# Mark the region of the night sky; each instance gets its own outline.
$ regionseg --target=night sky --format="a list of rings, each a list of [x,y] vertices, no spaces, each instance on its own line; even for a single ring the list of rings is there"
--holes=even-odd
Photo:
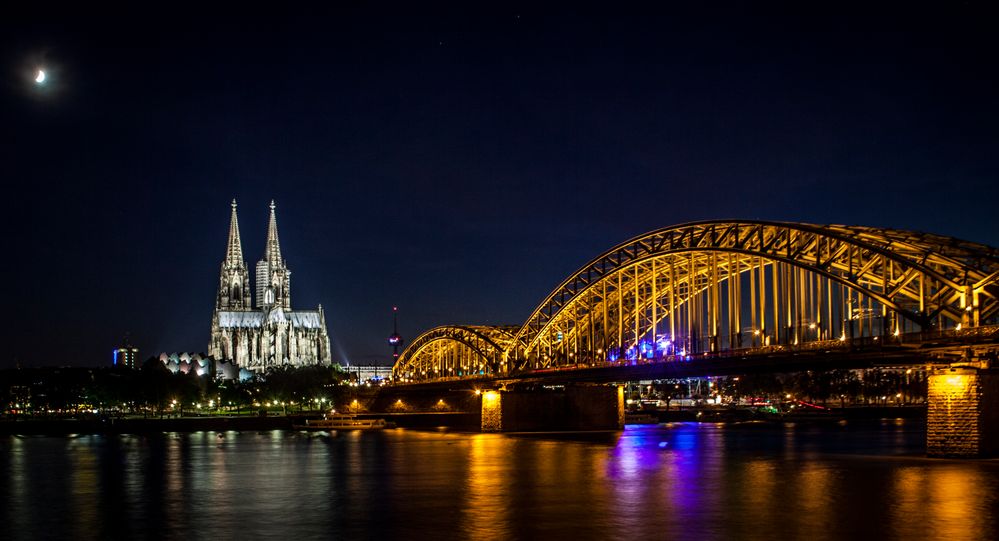
[[[257,13],[167,9],[62,12],[48,5],[31,14],[6,7],[0,21],[0,170],[6,201],[2,215],[4,301],[0,366],[106,365],[126,332],[145,358],[161,351],[206,351],[232,199],[237,198],[244,254],[251,269],[263,254],[269,201],[275,199],[283,254],[292,272],[292,308],[324,307],[337,361],[389,363],[392,305],[399,305],[400,332],[410,340],[428,327],[448,323],[520,324],[551,289],[578,267],[615,244],[655,228],[696,220],[734,218],[867,225],[935,232],[999,246],[999,94],[996,55],[997,17],[977,3],[914,8],[901,4],[880,14],[830,3],[826,12],[723,8],[701,13],[540,12],[504,4],[489,12],[427,11],[400,13],[391,5],[368,1],[362,8]],[[45,86],[32,82],[38,67],[48,70]]]

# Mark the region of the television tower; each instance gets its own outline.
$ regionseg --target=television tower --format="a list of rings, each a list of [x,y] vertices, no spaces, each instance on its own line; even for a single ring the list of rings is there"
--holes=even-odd
[[[397,324],[397,307],[393,305],[393,333],[388,338],[388,343],[393,347],[393,362],[399,357],[398,348],[403,344],[404,340],[402,336],[398,333]]]

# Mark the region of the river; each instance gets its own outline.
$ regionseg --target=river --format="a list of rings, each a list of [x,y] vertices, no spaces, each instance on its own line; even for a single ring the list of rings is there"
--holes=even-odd
[[[0,529],[0,538],[13,539],[586,539],[772,540],[777,539],[999,539],[999,460],[958,461],[924,458],[924,420],[886,420],[828,425],[679,423],[666,425],[630,425],[621,433],[589,435],[510,435],[391,430],[379,432],[311,433],[290,431],[169,433],[152,435],[0,436]]]

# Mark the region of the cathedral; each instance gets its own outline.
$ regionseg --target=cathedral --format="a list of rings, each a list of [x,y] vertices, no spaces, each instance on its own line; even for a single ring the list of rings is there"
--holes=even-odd
[[[278,236],[274,201],[270,205],[270,214],[264,255],[255,268],[256,290],[251,287],[248,270],[242,252],[235,200],[233,200],[227,250],[221,269],[220,281],[212,321],[209,355],[218,360],[230,361],[239,367],[261,373],[271,366],[286,364],[301,366],[316,364],[331,364],[330,344],[323,310],[320,304],[316,310],[292,310],[290,298],[290,272],[282,258]]]

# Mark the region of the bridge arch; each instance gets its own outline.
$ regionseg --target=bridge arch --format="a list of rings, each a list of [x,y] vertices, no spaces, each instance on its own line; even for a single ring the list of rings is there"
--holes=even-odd
[[[393,369],[393,375],[396,380],[403,381],[415,379],[483,376],[494,376],[503,371],[506,365],[506,352],[517,330],[517,326],[471,326],[449,325],[432,328],[420,335],[402,352]]]
[[[607,251],[569,276],[534,310],[515,337],[515,347],[508,355],[521,368],[541,368],[557,364],[574,364],[598,357],[656,356],[667,350],[683,354],[844,337],[896,334],[912,327],[972,325],[997,317],[999,288],[999,251],[991,247],[941,236],[887,229],[756,221],[709,221],[668,227],[633,238]]]
[[[464,377],[643,358],[656,358],[752,348],[817,346],[855,338],[888,340],[911,331],[957,329],[995,323],[999,317],[999,250],[989,246],[933,234],[870,227],[739,220],[692,222],[660,229],[630,239],[597,256],[558,285],[519,327],[448,326],[431,329],[411,344],[396,363],[396,378]]]

